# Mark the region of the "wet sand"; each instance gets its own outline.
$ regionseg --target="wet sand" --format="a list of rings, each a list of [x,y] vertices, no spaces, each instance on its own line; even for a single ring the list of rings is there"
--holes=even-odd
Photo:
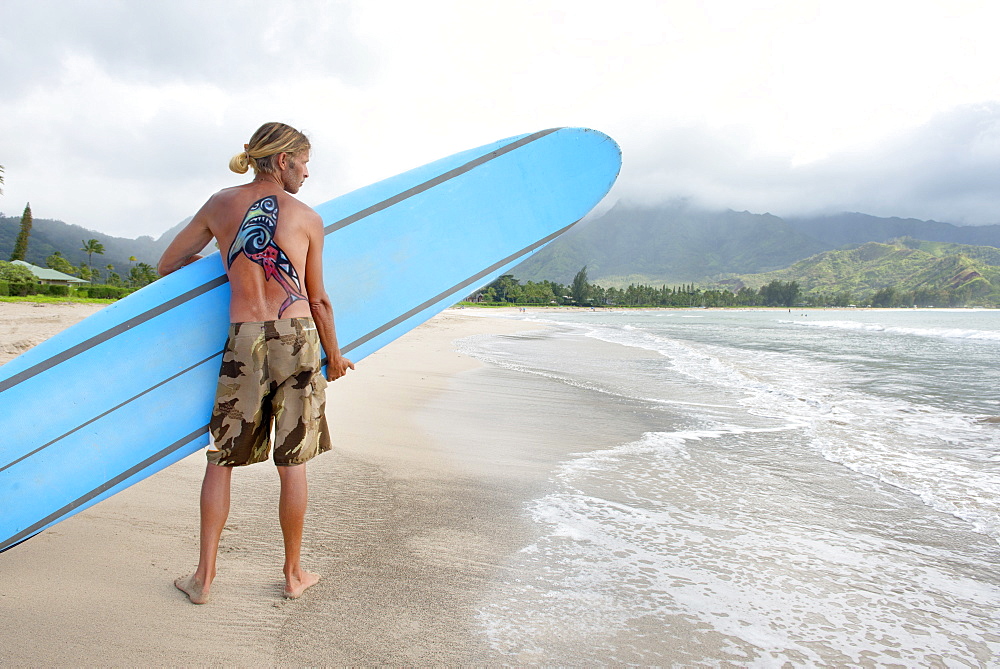
[[[0,555],[0,657],[7,666],[236,664],[253,665],[492,664],[531,661],[535,658],[500,655],[491,649],[476,614],[497,580],[509,578],[509,557],[532,540],[533,528],[524,515],[524,504],[545,489],[552,467],[568,453],[611,437],[575,416],[571,395],[544,397],[566,412],[540,409],[537,385],[510,372],[488,368],[454,350],[453,340],[481,333],[514,333],[539,326],[449,310],[358,364],[357,371],[331,385],[327,400],[336,449],[309,464],[311,498],[304,543],[304,567],[322,574],[324,579],[297,601],[283,600],[281,536],[277,521],[278,477],[270,463],[235,471],[232,510],[221,544],[218,574],[208,606],[192,606],[172,580],[193,570],[197,557],[197,502],[205,456],[200,452]],[[0,305],[0,352],[36,342],[96,310],[88,305]]]

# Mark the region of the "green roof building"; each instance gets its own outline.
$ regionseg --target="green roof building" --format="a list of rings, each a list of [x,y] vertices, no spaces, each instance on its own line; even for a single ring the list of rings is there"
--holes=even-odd
[[[90,283],[84,280],[58,271],[53,269],[39,267],[21,260],[15,260],[12,264],[19,265],[26,268],[33,273],[38,280],[39,284],[69,285],[84,284]]]

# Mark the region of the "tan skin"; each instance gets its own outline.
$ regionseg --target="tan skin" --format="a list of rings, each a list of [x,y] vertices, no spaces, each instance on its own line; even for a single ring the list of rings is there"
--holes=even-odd
[[[293,197],[308,176],[309,155],[307,151],[299,155],[280,153],[273,160],[276,170],[271,173],[258,173],[250,183],[222,190],[211,197],[165,251],[158,264],[159,274],[165,275],[201,258],[197,253],[215,238],[223,252],[230,248],[249,207],[262,198],[273,195],[278,199],[279,219],[274,241],[284,252],[298,272],[307,300],[293,302],[282,314],[282,318],[311,316],[315,321],[321,343],[328,356],[327,380],[332,381],[345,375],[355,364],[342,356],[336,338],[332,306],[323,282],[322,253],[324,237],[322,219],[316,212]],[[196,604],[207,603],[215,574],[219,542],[229,511],[232,468],[208,463],[201,493],[201,548],[198,567],[193,574],[176,580],[175,584]],[[306,464],[278,467],[281,484],[279,515],[285,546],[285,597],[296,598],[320,580],[318,575],[301,569],[300,558],[302,533],[307,502]],[[240,255],[226,269],[231,287],[230,322],[274,321],[287,294],[276,280],[266,280],[262,267]]]

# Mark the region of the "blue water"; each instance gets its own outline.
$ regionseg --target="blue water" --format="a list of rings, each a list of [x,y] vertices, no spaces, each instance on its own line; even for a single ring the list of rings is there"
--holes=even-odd
[[[641,424],[642,437],[571,455],[552,472],[549,491],[524,508],[537,530],[537,539],[514,557],[511,574],[481,607],[480,622],[494,649],[516,661],[733,664],[741,666],[996,666],[1000,661],[1000,384],[1000,310],[790,311],[550,311],[516,315],[539,324],[540,331],[518,336],[475,337],[459,342],[462,350],[490,364],[582,390],[601,410]]]

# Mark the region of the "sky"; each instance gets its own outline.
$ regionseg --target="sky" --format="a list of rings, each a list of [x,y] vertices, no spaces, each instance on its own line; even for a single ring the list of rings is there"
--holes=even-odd
[[[307,132],[312,142],[310,176],[298,197],[311,205],[458,151],[557,125],[590,127],[611,135],[623,149],[623,171],[608,200],[648,205],[682,200],[697,206],[793,216],[850,211],[969,224],[1000,224],[1000,4],[992,0],[603,0],[435,0],[260,1],[0,0],[0,164],[5,167],[0,212],[18,217],[29,201],[35,218],[53,218],[119,237],[158,236],[197,211],[212,192],[247,180],[226,167],[260,123],[277,119]]]

